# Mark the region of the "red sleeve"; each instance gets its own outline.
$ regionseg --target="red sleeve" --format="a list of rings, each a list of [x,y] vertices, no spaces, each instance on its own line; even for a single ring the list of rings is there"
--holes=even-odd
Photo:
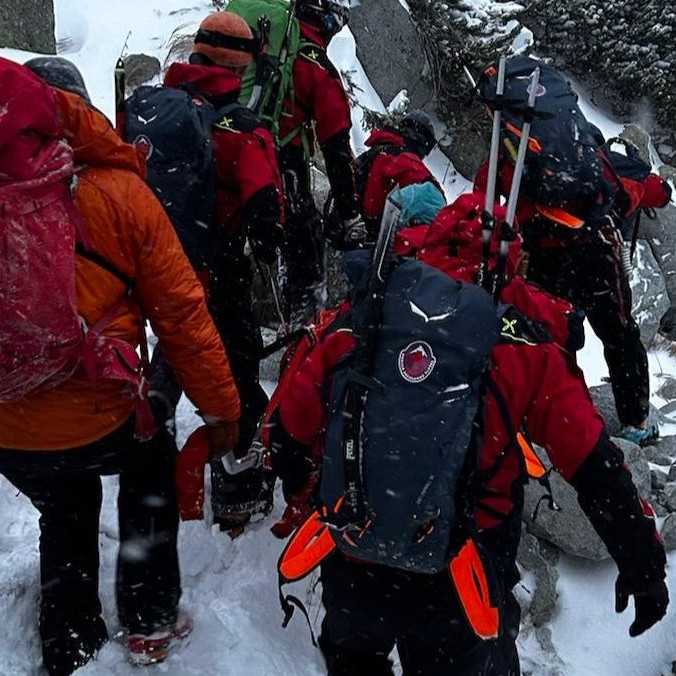
[[[305,362],[298,368],[288,389],[288,395],[280,403],[279,411],[281,423],[288,434],[297,441],[308,446],[313,446],[324,430],[326,419],[325,385],[337,363],[346,353],[354,347],[354,338],[350,331],[344,330],[330,334],[309,354]]]
[[[270,186],[281,187],[281,181],[274,153],[274,147],[272,139],[267,132],[258,130],[248,133],[216,132],[214,138],[217,169],[219,179],[226,184],[226,188],[237,193],[240,205],[244,204],[259,191]]]
[[[398,155],[389,155],[384,153],[376,157],[371,168],[364,193],[363,202],[364,216],[368,218],[378,218],[382,213],[388,195],[396,187],[403,188],[418,183],[423,183],[434,179],[430,171],[419,157],[412,153],[405,152]]]
[[[336,135],[351,129],[351,117],[349,101],[339,75],[318,63],[307,58],[302,53],[296,60],[294,67],[294,84],[296,88],[295,94],[298,100],[314,121],[318,141],[321,146]]]
[[[553,344],[534,346],[499,345],[493,352],[494,366],[490,374],[508,404],[514,430],[518,432],[524,422],[532,441],[546,449],[554,467],[569,481],[596,446],[604,428],[604,423],[594,406],[582,374],[565,353]],[[488,430],[485,443],[491,456],[503,449],[508,441],[505,425],[494,398],[490,396],[486,411]]]

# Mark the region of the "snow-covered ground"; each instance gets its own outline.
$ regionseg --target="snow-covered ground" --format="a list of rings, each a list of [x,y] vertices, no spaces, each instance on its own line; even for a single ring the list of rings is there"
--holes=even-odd
[[[189,644],[166,663],[148,672],[176,676],[317,676],[324,673],[319,653],[313,648],[303,619],[297,618],[283,631],[277,597],[275,566],[282,545],[267,532],[272,519],[254,528],[235,541],[211,530],[207,523],[183,524],[180,539],[184,589],[183,604],[195,618],[195,630]],[[565,676],[658,676],[676,657],[676,618],[671,612],[659,626],[640,639],[629,639],[630,612],[616,617],[613,608],[614,565],[595,565],[564,559],[560,567],[560,608],[552,626],[554,644],[564,662]],[[171,34],[198,21],[211,9],[208,0],[56,0],[58,36],[64,48],[62,53],[81,67],[96,106],[113,116],[113,68],[130,31],[127,51],[148,53],[164,60]],[[39,589],[37,512],[0,476],[0,615],[4,624],[0,637],[0,676],[38,676],[40,652],[37,630],[37,604]],[[118,631],[113,593],[114,562],[117,546],[116,479],[104,479],[104,503],[101,527],[101,592],[111,637]],[[356,59],[354,42],[348,30],[335,39],[330,54],[340,68],[351,72],[362,104],[382,111],[383,106]],[[98,659],[77,673],[93,676],[134,676],[141,673],[127,664],[123,648],[113,640],[102,652]],[[580,358],[589,384],[598,384],[607,373],[598,341],[588,331],[588,343]],[[440,152],[431,158],[431,165],[450,199],[468,187]],[[533,641],[524,636],[520,643],[524,669],[536,676],[549,676],[552,666]],[[676,362],[665,353],[650,353],[653,393],[658,387],[661,373],[676,375]],[[322,618],[318,593],[311,579],[294,591],[307,599],[316,630]],[[179,432],[182,440],[199,423],[188,401],[182,401],[179,414]],[[362,112],[355,108],[353,140],[356,151],[363,150]],[[587,111],[605,132],[617,131],[617,124],[587,106]],[[0,48],[0,54],[21,62],[32,55]],[[676,574],[672,571],[669,578],[676,584]]]

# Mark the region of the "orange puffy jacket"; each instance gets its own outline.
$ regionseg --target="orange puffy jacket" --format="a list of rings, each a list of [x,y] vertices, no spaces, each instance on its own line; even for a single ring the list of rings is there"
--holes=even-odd
[[[236,421],[240,415],[240,402],[223,345],[208,313],[202,287],[187,259],[165,212],[143,180],[144,170],[134,149],[120,140],[105,117],[76,95],[56,90],[64,136],[74,149],[76,162],[79,167],[75,200],[84,219],[88,243],[94,251],[136,282],[133,299],[125,300],[126,287],[117,277],[86,259],[78,257],[76,273],[78,311],[91,327],[122,300],[124,311],[103,333],[139,345],[142,315],[149,320],[186,392],[202,414],[228,421]],[[133,411],[134,404],[120,384],[109,382],[92,382],[80,377],[74,377],[56,389],[34,393],[23,401],[0,405],[0,448],[32,450],[60,450],[83,446],[106,436],[126,421]]]

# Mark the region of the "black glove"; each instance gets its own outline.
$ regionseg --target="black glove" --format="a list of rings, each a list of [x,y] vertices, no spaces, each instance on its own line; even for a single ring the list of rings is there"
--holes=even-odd
[[[670,340],[676,340],[676,307],[671,307],[663,316],[660,322],[659,333],[664,337]]]
[[[635,619],[630,628],[629,633],[631,637],[636,637],[645,632],[664,617],[669,603],[669,593],[664,580],[646,580],[640,583],[633,582],[627,577],[620,574],[616,582],[616,612],[621,613],[626,610],[630,596],[634,595]]]

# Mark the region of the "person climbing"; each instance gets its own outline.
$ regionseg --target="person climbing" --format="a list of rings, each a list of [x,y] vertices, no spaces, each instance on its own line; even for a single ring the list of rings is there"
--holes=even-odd
[[[339,306],[302,355],[288,364],[268,415],[269,448],[289,506],[275,533],[283,537],[298,526],[279,563],[283,583],[301,578],[321,562],[322,599],[326,612],[319,641],[330,676],[354,675],[391,676],[394,672],[389,656],[396,644],[404,676],[435,676],[450,673],[471,676],[519,676],[517,645],[520,611],[511,590],[520,578],[515,561],[520,534],[527,465],[542,463],[523,447],[525,438],[544,447],[556,470],[576,489],[580,505],[617,563],[616,610],[622,612],[633,595],[636,613],[630,636],[642,634],[665,615],[668,599],[665,575],[666,556],[649,506],[640,499],[619,448],[609,438],[567,344],[573,306],[514,277],[519,262],[518,239],[505,257],[499,227],[485,250],[482,240],[484,196],[473,192],[442,210],[428,231],[417,261],[398,259],[387,269],[388,253],[363,266],[351,298]],[[497,305],[476,283],[482,274],[488,287],[505,277],[504,293],[511,305]],[[369,371],[361,370],[361,350],[370,344]],[[385,288],[374,294],[372,280],[386,276]],[[288,619],[296,600],[283,597]],[[367,398],[351,397],[354,388],[366,388]],[[381,298],[381,311],[371,314],[374,298]],[[495,223],[503,222],[505,210],[495,209]]]
[[[228,8],[244,16],[251,28],[257,28],[262,20],[269,20],[267,56],[272,60],[275,76],[266,75],[265,68],[252,69],[250,75],[252,87],[260,78],[270,86],[262,85],[261,113],[276,138],[284,184],[287,208],[285,259],[287,269],[286,298],[292,327],[299,327],[311,320],[316,309],[322,305],[325,292],[324,247],[325,229],[330,232],[331,241],[342,246],[357,246],[364,238],[364,229],[357,205],[354,177],[354,159],[350,144],[351,117],[349,101],[339,73],[327,55],[327,46],[348,22],[350,14],[350,0],[297,0],[288,5],[267,0],[234,0]],[[336,209],[329,223],[324,224],[313,197],[311,164],[317,144],[321,150]],[[251,99],[247,88],[244,99]]]
[[[366,224],[370,241],[375,241],[386,200],[392,190],[410,185],[429,182],[439,190],[442,190],[424,161],[437,143],[434,128],[428,114],[417,110],[406,114],[397,128],[386,126],[374,129],[365,144],[370,148],[356,159],[356,182],[361,212]]]
[[[137,665],[158,662],[192,630],[189,616],[179,610],[181,591],[177,543],[178,520],[173,457],[148,408],[146,359],[139,359],[136,350],[145,346],[145,319],[149,320],[172,366],[208,426],[212,456],[230,452],[237,443],[240,402],[225,351],[207,310],[203,291],[162,208],[142,179],[143,169],[134,148],[122,142],[106,118],[89,105],[81,77],[71,64],[60,63],[53,89],[25,67],[0,58],[0,155],[0,220],[5,238],[2,250],[2,296],[0,304],[0,473],[34,504],[40,515],[40,632],[44,665],[50,676],[66,676],[92,659],[108,638],[99,597],[99,522],[102,498],[101,475],[120,474],[118,503],[120,539],[116,585],[117,607],[131,661]],[[52,69],[36,69],[48,80]]]
[[[246,454],[253,440],[268,399],[258,379],[262,340],[252,301],[253,271],[247,241],[259,269],[273,265],[284,241],[282,184],[273,139],[254,113],[238,103],[242,75],[260,47],[244,19],[230,12],[214,12],[203,20],[196,35],[188,63],[173,63],[167,71],[163,88],[140,88],[126,103],[126,132],[128,140],[148,154],[149,182],[166,208],[196,269],[207,282],[210,311],[227,350],[242,403],[241,431],[238,454]],[[253,469],[233,477],[227,473],[219,461],[211,464],[213,520],[225,531],[242,528],[253,516],[268,513],[272,496],[264,485],[262,469]],[[153,359],[154,372],[153,387],[169,402],[167,416],[172,417],[181,389],[160,358]],[[203,156],[207,148],[213,155]]]
[[[621,436],[640,445],[651,444],[659,435],[658,425],[649,418],[649,377],[647,356],[638,325],[632,315],[632,294],[623,260],[623,242],[621,227],[627,208],[638,209],[630,197],[625,201],[626,188],[600,144],[599,131],[587,122],[579,108],[576,95],[568,81],[555,69],[527,57],[512,57],[508,62],[505,99],[519,101],[518,92],[527,86],[528,76],[539,66],[543,73],[543,93],[538,98],[538,106],[543,115],[535,118],[517,216],[528,256],[527,279],[568,300],[585,312],[594,331],[603,343],[618,415],[622,427]],[[501,194],[507,196],[513,173],[515,141],[520,137],[519,103],[505,107],[506,131],[498,183]],[[492,106],[496,106],[496,67],[488,66],[479,83],[482,98]],[[476,178],[476,186],[480,190],[486,187],[487,168],[484,164]]]

